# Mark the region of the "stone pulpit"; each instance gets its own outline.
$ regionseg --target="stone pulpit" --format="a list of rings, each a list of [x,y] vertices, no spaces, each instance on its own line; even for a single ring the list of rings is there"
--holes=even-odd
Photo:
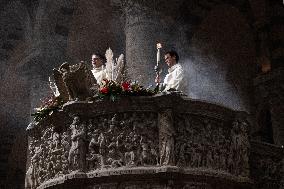
[[[70,101],[64,104],[62,110],[53,113],[43,120],[30,124],[27,130],[30,138],[29,151],[31,159],[26,178],[26,188],[37,189],[50,188],[63,189],[114,189],[118,188],[137,189],[158,189],[162,188],[173,189],[179,188],[184,189],[239,189],[252,188],[253,184],[250,174],[249,156],[250,158],[249,123],[244,112],[239,112],[217,105],[191,99],[175,94],[163,94],[147,97],[121,97],[113,101],[107,100],[85,101]]]

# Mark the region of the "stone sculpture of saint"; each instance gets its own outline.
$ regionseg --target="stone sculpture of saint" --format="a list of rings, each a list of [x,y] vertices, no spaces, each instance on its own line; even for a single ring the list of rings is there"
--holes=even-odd
[[[175,161],[174,146],[174,139],[175,131],[173,127],[173,121],[172,114],[172,110],[168,109],[164,111],[159,113],[159,117],[158,121],[159,121],[160,147],[160,165],[174,165]]]
[[[77,117],[74,117],[73,122],[70,126],[71,132],[71,147],[69,153],[68,159],[70,168],[73,171],[83,171],[85,170],[86,158],[86,147],[85,143],[86,141],[86,135],[85,126],[82,122],[81,124],[79,117],[75,116]]]

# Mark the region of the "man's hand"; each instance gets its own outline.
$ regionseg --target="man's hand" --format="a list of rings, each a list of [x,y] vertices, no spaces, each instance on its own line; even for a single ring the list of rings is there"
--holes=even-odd
[[[160,72],[160,67],[159,66],[155,66],[154,69],[155,72],[158,73]]]
[[[155,83],[158,83],[159,85],[160,81],[160,76],[158,74],[155,79]]]

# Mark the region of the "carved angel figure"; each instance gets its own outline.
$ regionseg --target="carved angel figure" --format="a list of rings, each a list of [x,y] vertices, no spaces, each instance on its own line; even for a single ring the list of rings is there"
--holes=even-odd
[[[60,96],[64,101],[73,100],[84,100],[88,97],[91,97],[97,89],[97,83],[92,73],[87,67],[85,63],[82,62],[71,66],[66,62],[59,67],[59,70],[55,69],[53,69],[53,74],[55,82],[55,83],[60,94]]]
[[[111,80],[113,80],[119,83],[123,80],[125,65],[124,59],[124,55],[122,53],[114,62],[113,57],[113,53],[111,49],[110,48],[106,51],[105,55],[106,59],[106,67],[107,75],[110,76]]]

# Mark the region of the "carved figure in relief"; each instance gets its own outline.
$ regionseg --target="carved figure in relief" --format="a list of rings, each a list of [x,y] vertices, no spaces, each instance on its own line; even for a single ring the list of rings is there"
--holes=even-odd
[[[250,145],[247,130],[248,126],[246,122],[245,121],[241,121],[240,124],[240,130],[241,138],[240,142],[241,156],[241,175],[244,176],[249,176],[249,151]]]
[[[57,156],[56,154],[56,159],[54,168],[55,172],[55,177],[59,177],[63,175],[64,173],[63,174],[63,169],[61,156],[59,153]]]
[[[115,143],[111,143],[108,147],[109,151],[108,152],[109,158],[107,160],[107,164],[111,166],[113,168],[115,168],[123,166],[123,160],[122,160],[123,158],[121,154],[122,153],[119,153],[116,147],[116,144]]]
[[[85,169],[86,151],[85,147],[86,133],[85,128],[85,124],[81,123],[79,117],[75,116],[77,117],[74,117],[73,122],[70,126],[71,132],[71,147],[69,153],[68,159],[71,171],[72,170],[77,170],[84,171]]]
[[[116,140],[116,132],[117,122],[118,124],[117,120],[117,116],[116,114],[112,117],[109,127],[109,129],[106,134],[107,138],[107,144],[109,145],[114,142],[115,144]]]
[[[141,136],[140,144],[141,150],[141,164],[143,165],[147,165],[151,163],[150,150],[149,144],[147,140],[146,136]]]
[[[200,166],[201,158],[199,152],[195,149],[197,149],[196,146],[192,148],[191,158],[192,156],[191,161],[191,167],[198,167]]]
[[[125,136],[124,132],[126,132],[122,130],[119,134],[116,139],[116,146],[118,151],[122,154],[125,150]]]
[[[232,135],[232,148],[235,154],[236,154],[235,161],[236,165],[235,174],[239,174],[243,176],[248,176],[249,174],[248,155],[248,153],[249,143],[246,129],[247,125],[246,123],[237,119],[233,122]]]
[[[150,150],[151,164],[154,165],[159,165],[159,159],[158,152],[157,148],[158,144],[153,142],[154,141],[149,141],[150,146]]]
[[[30,186],[31,189],[36,188],[40,183],[40,179],[38,173],[38,169],[40,169],[40,165],[39,162],[41,159],[43,150],[43,146],[42,144],[38,147],[32,147],[34,150],[34,154],[31,158],[31,164],[26,174],[26,184],[28,188]]]
[[[213,164],[212,150],[209,148],[208,148],[206,160],[206,165],[208,168],[212,168]]]
[[[128,141],[125,145],[125,147],[126,151],[124,155],[125,163],[127,166],[131,166],[135,165],[135,154],[133,150],[133,145],[129,142]]]
[[[226,158],[227,160],[226,149],[225,148],[221,148],[220,151],[220,155],[219,159],[220,157],[219,163],[220,161],[220,169],[225,170],[226,170],[227,166],[226,168]]]
[[[62,171],[63,174],[67,174],[68,172],[68,165],[69,167],[68,159],[70,147],[69,139],[70,140],[68,132],[65,131],[61,136],[61,142],[60,147],[61,153],[59,154],[60,156],[61,161]]]
[[[28,169],[26,173],[25,184],[25,189],[35,189],[37,186],[36,169],[36,166],[35,165],[36,161],[35,158],[32,158],[31,160],[31,164]]]
[[[55,152],[59,150],[60,140],[60,136],[58,132],[56,132],[54,127],[52,127],[51,132],[51,139],[50,148],[51,148],[53,152]]]
[[[227,168],[228,172],[233,173],[234,169],[233,154],[233,153],[231,150],[228,154]]]
[[[179,150],[178,155],[178,159],[177,166],[185,166],[186,162],[185,154],[186,152],[186,143],[182,143]]]
[[[102,153],[102,149],[101,149],[104,138],[102,132],[101,134],[99,129],[95,130],[92,138],[89,144],[89,148],[90,154],[88,158],[87,159],[89,166],[90,170],[91,169],[101,168],[104,167],[104,161]]]
[[[175,131],[173,127],[173,121],[172,114],[172,110],[168,109],[164,111],[159,113],[159,126],[160,132],[159,130],[160,138],[159,136],[160,144],[160,165],[174,165],[175,161],[174,148],[174,139]]]

